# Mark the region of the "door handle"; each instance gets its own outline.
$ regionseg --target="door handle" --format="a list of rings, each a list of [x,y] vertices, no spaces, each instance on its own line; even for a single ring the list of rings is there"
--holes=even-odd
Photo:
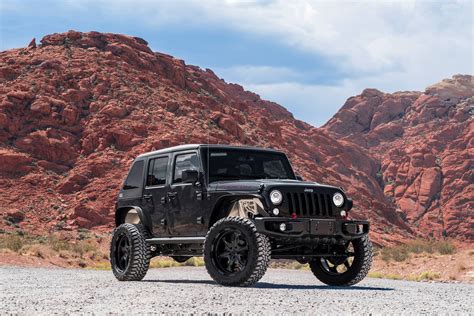
[[[152,195],[150,194],[146,194],[142,196],[144,197],[142,198],[147,199],[152,199]]]
[[[177,196],[177,192],[168,192],[167,195],[169,198],[173,198]]]

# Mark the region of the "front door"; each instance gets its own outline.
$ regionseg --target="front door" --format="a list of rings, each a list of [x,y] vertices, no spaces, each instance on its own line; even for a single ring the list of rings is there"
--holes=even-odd
[[[146,184],[143,196],[144,201],[143,206],[146,207],[151,217],[153,225],[153,233],[155,237],[165,236],[169,235],[169,220],[167,217],[167,207],[168,203],[166,192],[167,194],[167,182],[166,184],[169,160],[169,155],[159,156],[151,158],[148,161]]]
[[[197,152],[193,151],[191,152],[178,153],[174,155],[173,171],[170,188],[167,194],[169,199],[169,205],[170,229],[174,235],[187,236],[196,236],[201,229],[202,223],[202,188],[199,184],[183,182],[182,173],[185,170],[195,170],[201,173],[201,165]]]

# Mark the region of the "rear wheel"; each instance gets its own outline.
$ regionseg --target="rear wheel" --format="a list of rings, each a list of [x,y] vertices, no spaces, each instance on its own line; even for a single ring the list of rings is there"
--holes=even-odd
[[[119,226],[114,230],[111,244],[110,259],[113,273],[118,280],[123,281],[137,281],[143,279],[148,270],[151,256],[150,248],[146,242],[147,230],[140,224],[135,225],[126,223]]]
[[[265,273],[270,261],[271,247],[268,237],[258,233],[256,228],[253,222],[247,218],[230,217],[226,217],[215,223],[209,231],[206,237],[204,245],[204,257],[206,269],[210,275],[217,283],[228,286],[250,286],[257,282]]]
[[[342,286],[354,285],[364,279],[369,271],[372,263],[372,244],[367,236],[357,239],[346,242],[343,256],[332,256],[316,258],[309,262],[310,267],[314,275],[322,282],[329,285]]]

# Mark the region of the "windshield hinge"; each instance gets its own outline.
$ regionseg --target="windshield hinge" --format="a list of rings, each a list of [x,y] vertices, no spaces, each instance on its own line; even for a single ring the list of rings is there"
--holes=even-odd
[[[265,185],[264,184],[260,184],[258,191],[258,193],[262,193],[265,187]]]

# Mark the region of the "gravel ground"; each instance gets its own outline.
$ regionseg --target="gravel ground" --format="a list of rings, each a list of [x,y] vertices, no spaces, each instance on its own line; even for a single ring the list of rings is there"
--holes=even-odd
[[[200,314],[209,312],[218,313],[286,314],[369,313],[381,314],[392,313],[461,313],[474,314],[474,285],[399,281],[367,278],[357,286],[340,288],[327,286],[317,281],[309,271],[274,269],[270,269],[258,284],[251,288],[225,288],[214,283],[203,268],[182,267],[150,270],[142,282],[120,282],[115,279],[110,271],[99,271],[67,269],[26,268],[4,267],[0,269],[0,314],[17,313],[23,314],[106,313],[161,313],[174,314],[178,312]]]

